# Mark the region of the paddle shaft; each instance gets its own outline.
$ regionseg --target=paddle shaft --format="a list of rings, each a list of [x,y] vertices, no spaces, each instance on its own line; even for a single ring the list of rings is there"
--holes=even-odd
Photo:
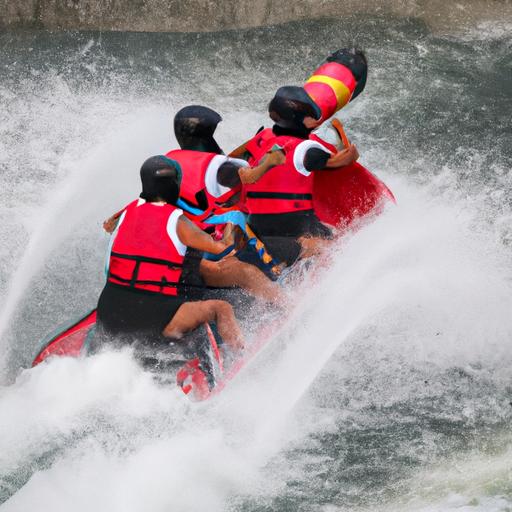
[[[342,123],[336,118],[331,121],[331,125],[334,127],[337,132],[343,144],[344,148],[348,148],[350,146],[350,142],[345,132]]]

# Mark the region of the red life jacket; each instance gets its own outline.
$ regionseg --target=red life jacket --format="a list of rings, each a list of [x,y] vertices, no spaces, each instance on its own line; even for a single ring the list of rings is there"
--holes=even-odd
[[[244,192],[242,200],[245,208],[251,214],[273,214],[286,213],[313,209],[313,175],[304,169],[299,170],[293,161],[296,154],[295,149],[305,140],[287,135],[276,136],[271,129],[267,128],[259,133],[245,145],[250,154],[249,165],[254,166],[258,165],[263,156],[276,144],[283,147],[286,157],[285,163],[271,169],[254,184],[244,186]]]
[[[178,285],[182,272],[182,267],[186,250],[186,246],[180,243],[176,230],[176,223],[182,211],[174,206],[167,204],[146,203],[142,200],[135,200],[126,207],[111,249],[108,277],[109,282],[128,287],[166,295],[178,295]],[[176,242],[182,245],[177,247]]]
[[[185,210],[184,214],[202,228],[205,227],[202,222],[205,218],[209,216],[218,205],[226,201],[232,196],[239,191],[241,187],[237,188],[222,190],[223,193],[219,195],[212,195],[208,189],[207,182],[207,172],[211,171],[215,175],[214,179],[216,180],[216,172],[221,165],[228,160],[228,157],[214,153],[210,153],[198,151],[177,149],[169,151],[165,156],[178,162],[182,170],[182,181],[180,189],[180,199],[193,208],[201,211],[202,213],[195,214]]]

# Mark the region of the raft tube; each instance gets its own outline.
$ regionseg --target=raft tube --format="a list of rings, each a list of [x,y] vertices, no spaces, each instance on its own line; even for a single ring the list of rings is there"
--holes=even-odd
[[[313,203],[315,212],[321,221],[339,228],[348,228],[354,221],[372,213],[379,213],[387,202],[396,202],[390,189],[379,179],[363,166],[357,162],[350,165],[328,171],[314,173],[313,194]]]
[[[64,356],[77,357],[84,352],[89,341],[94,332],[96,321],[96,310],[91,310],[86,315],[65,324],[61,326],[54,332],[47,336],[41,343],[41,347],[32,364],[32,368],[52,356]]]

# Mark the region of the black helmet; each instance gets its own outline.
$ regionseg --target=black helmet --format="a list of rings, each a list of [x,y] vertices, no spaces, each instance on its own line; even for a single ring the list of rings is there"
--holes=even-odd
[[[367,59],[363,51],[355,48],[342,48],[331,54],[326,60],[328,62],[335,62],[341,64],[350,69],[356,81],[356,86],[350,101],[351,101],[361,93],[365,87],[367,76]]]
[[[279,126],[286,129],[298,129],[302,130],[305,128],[303,122],[304,118],[308,116],[319,120],[321,116],[321,111],[307,93],[304,88],[296,86],[283,86],[278,89],[268,108],[271,119]]]
[[[158,155],[149,158],[144,162],[140,170],[140,174],[142,183],[142,190],[140,197],[149,202],[155,201],[158,198],[162,198],[168,203],[175,204],[179,197],[181,183],[182,173],[179,163],[162,155]]]
[[[174,118],[174,127],[175,135],[181,149],[192,150],[222,154],[223,152],[215,140],[213,136],[218,124],[222,119],[218,113],[208,107],[197,105],[190,105],[179,110]]]

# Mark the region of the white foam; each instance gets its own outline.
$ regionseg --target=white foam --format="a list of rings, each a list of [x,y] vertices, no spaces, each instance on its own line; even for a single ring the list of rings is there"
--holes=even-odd
[[[318,417],[294,418],[296,408],[337,351],[349,344],[365,346],[369,352],[406,360],[408,367],[430,365],[443,368],[488,365],[499,378],[510,370],[512,327],[512,274],[509,266],[510,252],[480,215],[481,200],[448,191],[456,185],[440,175],[430,189],[394,175],[392,155],[378,155],[382,168],[391,169],[384,177],[397,196],[398,204],[368,226],[340,242],[330,260],[293,291],[298,306],[276,338],[215,400],[202,404],[191,404],[173,387],[161,387],[135,364],[128,353],[111,353],[84,360],[61,359],[22,373],[15,384],[0,391],[0,471],[8,475],[27,475],[28,481],[2,508],[7,511],[33,510],[226,510],[237,496],[279,493],[293,470],[285,460],[282,472],[265,473],[269,463],[278,461],[291,441],[299,444],[306,434],[332,428],[333,420],[325,410]],[[52,168],[47,161],[58,161],[54,191],[45,188],[40,210],[24,203],[16,213],[28,217],[27,240],[3,303],[0,330],[9,329],[19,301],[30,296],[30,282],[37,277],[46,258],[55,251],[84,216],[98,231],[103,218],[138,194],[138,166],[147,156],[167,150],[171,109],[157,104],[121,104],[128,114],[115,109],[107,101],[95,108],[119,115],[119,122],[97,123],[103,127],[81,155],[77,148],[58,147],[43,159],[41,172]],[[228,148],[249,137],[264,115],[235,113],[219,126],[219,138]],[[449,486],[438,495],[432,510],[468,505],[471,498],[465,487],[452,504]],[[383,404],[392,404],[408,395],[411,389],[391,387],[381,390]],[[68,130],[86,110],[85,105],[65,116],[71,100],[60,110]],[[479,507],[499,507],[504,503],[479,491]],[[355,115],[364,113],[365,98],[350,107]],[[62,100],[71,94],[63,84],[55,92]],[[346,372],[352,361],[344,360],[336,370]],[[328,383],[319,392],[323,397],[333,392]],[[71,146],[80,144],[79,137],[70,136]],[[31,151],[36,155],[41,149],[39,142]],[[476,461],[485,472],[485,459]],[[40,125],[36,134],[45,141]],[[56,136],[66,137],[63,128]],[[419,501],[417,507],[431,506]],[[5,345],[0,360],[5,361]]]

